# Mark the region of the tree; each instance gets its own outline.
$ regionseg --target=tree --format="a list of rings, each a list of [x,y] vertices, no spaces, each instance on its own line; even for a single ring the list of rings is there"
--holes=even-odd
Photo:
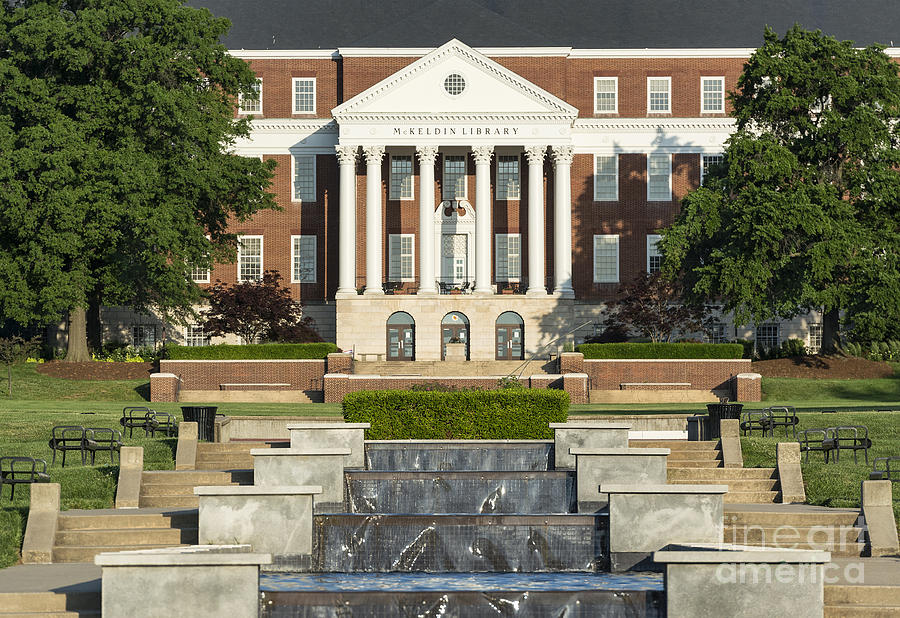
[[[155,310],[168,320],[186,316],[202,294],[188,275],[193,266],[203,267],[233,257],[236,237],[226,231],[227,224],[276,205],[268,190],[274,164],[230,153],[236,138],[250,134],[248,120],[233,118],[238,94],[252,92],[257,80],[245,61],[231,57],[219,40],[229,28],[227,20],[214,18],[207,10],[187,7],[179,0],[18,0],[0,3],[0,316],[25,325],[47,323],[69,313],[68,360],[90,360],[86,343],[86,307],[127,303],[139,310]]]
[[[277,271],[267,270],[259,281],[241,282],[230,286],[218,280],[209,293],[209,308],[203,324],[205,333],[214,336],[223,336],[227,334],[237,334],[247,343],[259,340],[292,341],[322,341],[310,325],[312,321],[308,318],[302,319],[301,306],[292,299],[290,288],[280,286],[281,276]]]
[[[25,339],[20,336],[11,336],[9,337],[0,337],[0,361],[6,365],[7,370],[8,392],[7,396],[11,398],[11,366],[16,363],[24,361],[29,356],[37,351],[40,346],[40,340],[36,338],[29,339]]]
[[[680,285],[656,273],[649,275],[642,271],[630,282],[620,286],[617,298],[609,304],[610,313],[606,319],[607,331],[634,331],[654,342],[670,342],[675,333],[688,333],[702,330],[707,312],[706,307],[685,302]]]
[[[738,92],[731,94],[737,130],[728,141],[723,164],[704,177],[704,186],[686,196],[676,223],[663,232],[664,271],[669,277],[680,277],[693,300],[714,298],[735,314],[736,321],[759,323],[776,316],[788,317],[813,309],[825,310],[824,347],[829,348],[838,327],[838,315],[843,312],[853,337],[866,340],[900,337],[900,176],[900,81],[897,66],[877,44],[864,49],[794,26],[781,39],[767,28],[762,46],[750,57],[738,82]]]

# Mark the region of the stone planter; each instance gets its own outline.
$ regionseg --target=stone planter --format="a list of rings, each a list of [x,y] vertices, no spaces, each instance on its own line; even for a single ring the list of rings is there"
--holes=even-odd
[[[463,361],[467,360],[466,355],[466,343],[447,343],[446,346],[445,361]]]

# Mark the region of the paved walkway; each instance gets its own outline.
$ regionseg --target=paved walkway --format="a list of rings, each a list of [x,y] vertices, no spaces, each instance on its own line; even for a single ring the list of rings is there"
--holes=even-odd
[[[84,592],[99,592],[101,588],[101,568],[93,564],[85,563],[62,563],[60,564],[39,564],[17,565],[0,570],[0,593],[56,592],[61,593]]]

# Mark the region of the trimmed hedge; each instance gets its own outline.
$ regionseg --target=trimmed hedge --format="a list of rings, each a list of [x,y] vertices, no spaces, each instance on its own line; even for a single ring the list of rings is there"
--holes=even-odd
[[[559,390],[533,389],[505,389],[492,391],[430,392],[398,390],[364,391],[347,394],[342,401],[343,415],[346,422],[368,422],[372,427],[365,432],[368,439],[553,439],[553,432],[549,428],[549,422],[566,422],[569,403],[569,394]]]
[[[333,343],[319,342],[317,343],[276,343],[241,345],[231,345],[225,344],[193,347],[176,345],[167,345],[165,349],[164,358],[175,360],[252,360],[325,359],[329,353],[339,352],[338,347]]]
[[[585,359],[741,359],[743,354],[743,346],[739,344],[662,343],[590,343],[577,346],[576,351],[581,352]]]

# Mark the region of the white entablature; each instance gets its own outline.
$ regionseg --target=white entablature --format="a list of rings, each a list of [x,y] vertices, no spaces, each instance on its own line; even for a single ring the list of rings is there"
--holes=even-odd
[[[454,39],[334,109],[333,115],[339,126],[339,139],[342,144],[415,145],[471,145],[476,144],[507,145],[537,144],[550,145],[571,143],[572,125],[578,114],[577,109],[459,41]]]

